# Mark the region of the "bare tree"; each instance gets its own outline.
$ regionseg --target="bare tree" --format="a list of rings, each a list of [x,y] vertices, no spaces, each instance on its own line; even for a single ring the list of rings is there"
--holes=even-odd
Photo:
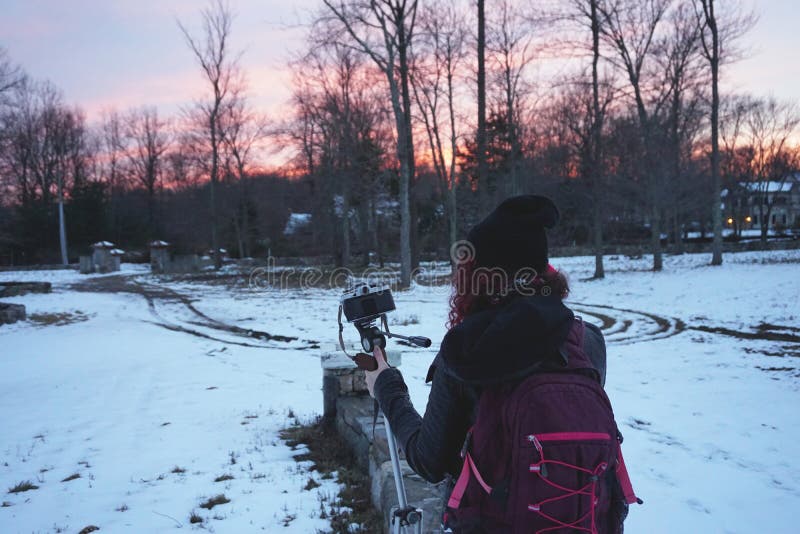
[[[487,44],[495,78],[495,83],[500,90],[499,107],[505,115],[509,148],[508,171],[504,186],[496,189],[504,196],[514,196],[521,193],[520,172],[519,168],[522,157],[522,115],[523,99],[528,90],[523,76],[534,58],[533,37],[534,28],[530,18],[524,16],[518,7],[510,0],[502,0],[497,7],[495,17],[491,17]]]
[[[400,168],[400,213],[401,217],[400,232],[400,284],[404,287],[410,286],[412,262],[412,226],[410,190],[415,173],[414,146],[411,119],[412,113],[411,104],[409,54],[415,28],[417,11],[417,0],[378,0],[367,3],[356,0],[323,0],[330,13],[349,38],[348,45],[367,55],[383,73],[388,84],[397,137],[397,155]]]
[[[206,102],[198,102],[196,107],[203,122],[211,155],[210,176],[211,230],[211,241],[215,268],[219,269],[222,264],[219,240],[217,186],[219,181],[220,159],[220,149],[224,135],[221,129],[221,116],[225,102],[230,98],[233,89],[237,86],[239,72],[237,56],[231,53],[229,45],[233,16],[231,9],[223,0],[211,0],[210,5],[201,12],[203,29],[200,37],[194,37],[182,23],[178,22],[179,27],[188,45],[200,66],[211,90],[211,96]]]
[[[712,90],[710,117],[711,127],[711,140],[712,208],[712,221],[714,234],[712,252],[712,265],[722,265],[722,215],[720,203],[721,189],[719,138],[719,113],[720,105],[719,86],[720,68],[722,64],[735,58],[735,42],[755,24],[755,16],[745,12],[734,3],[721,18],[716,8],[718,7],[714,0],[692,0],[701,27],[700,38],[703,54],[708,64],[711,75],[711,92]]]
[[[599,279],[604,278],[603,250],[604,196],[606,188],[604,186],[602,134],[607,110],[614,96],[613,88],[608,81],[604,82],[600,80],[601,46],[601,15],[598,9],[599,3],[603,0],[569,0],[567,18],[577,25],[582,31],[588,30],[591,45],[587,46],[581,40],[573,46],[579,50],[588,48],[591,59],[591,99],[589,107],[581,106],[563,110],[570,114],[581,111],[585,111],[585,120],[588,124],[588,136],[585,140],[587,145],[581,152],[585,158],[583,168],[588,180],[590,193],[593,199],[592,206],[592,239],[595,257],[595,267],[594,278]],[[575,133],[582,132],[582,127],[571,127]],[[572,121],[578,124],[583,121]]]
[[[661,271],[663,266],[661,243],[661,224],[663,171],[654,151],[655,120],[664,104],[664,99],[659,97],[660,87],[648,87],[648,68],[653,59],[653,46],[658,31],[672,0],[609,0],[596,6],[602,18],[601,32],[615,53],[609,59],[625,74],[633,98],[640,131],[642,151],[640,177],[645,184],[650,211],[651,246],[653,255],[653,271]],[[657,95],[648,95],[649,90],[653,90]]]
[[[101,150],[104,155],[103,162],[105,179],[108,187],[109,207],[109,216],[111,227],[115,233],[114,239],[116,243],[120,241],[118,213],[118,200],[123,187],[122,178],[122,168],[124,156],[122,118],[116,110],[102,113],[100,128],[100,142]]]
[[[425,8],[421,16],[421,28],[412,75],[412,85],[415,97],[426,132],[434,168],[446,198],[444,203],[448,221],[449,239],[450,246],[458,239],[457,219],[457,180],[456,165],[460,133],[457,124],[456,99],[456,81],[460,66],[465,57],[466,31],[463,18],[458,15],[456,7],[452,1],[443,1]]]
[[[8,96],[14,88],[20,84],[24,78],[24,74],[20,68],[12,62],[7,52],[4,48],[0,47],[0,106],[8,101]]]
[[[233,218],[240,258],[249,257],[251,249],[250,242],[250,231],[248,201],[248,175],[254,162],[254,158],[259,148],[259,143],[264,139],[267,123],[265,118],[252,110],[244,94],[238,94],[230,100],[225,110],[223,118],[224,128],[224,145],[231,158],[239,187],[239,191],[236,211]]]
[[[700,27],[690,4],[681,3],[670,13],[665,22],[665,30],[655,45],[655,54],[662,78],[663,94],[667,101],[662,122],[665,127],[664,158],[669,187],[663,193],[668,202],[664,211],[670,213],[677,250],[682,250],[680,219],[681,207],[691,203],[691,191],[695,189],[693,183],[684,177],[693,146],[692,142],[701,124],[698,110],[703,96],[702,86],[705,81],[700,52]]]
[[[57,208],[59,252],[62,264],[68,264],[66,222],[64,204],[71,174],[70,157],[75,139],[74,132],[70,131],[83,117],[73,117],[71,111],[63,103],[61,94],[51,83],[35,83],[25,78],[11,90],[12,105],[3,115],[2,171],[15,177],[13,188],[17,193],[22,208],[26,211],[38,211],[49,221],[54,198]],[[40,230],[49,233],[51,224],[45,224]],[[79,125],[82,133],[82,121]]]
[[[603,261],[603,213],[602,209],[603,175],[603,162],[602,135],[605,113],[605,107],[600,106],[600,85],[598,69],[600,58],[600,17],[597,7],[599,0],[589,0],[588,20],[591,33],[592,45],[592,97],[591,120],[591,142],[589,170],[591,176],[592,192],[595,197],[593,213],[593,241],[595,256],[595,269],[594,278],[601,279],[605,276]],[[606,99],[606,104],[610,103],[610,99]]]
[[[2,110],[0,130],[1,134],[0,139],[0,176],[6,183],[7,190],[14,192],[20,206],[26,208],[37,198],[35,167],[39,144],[37,139],[38,129],[38,110],[34,84],[27,78],[10,90],[9,105],[6,109]]]
[[[179,130],[175,135],[171,145],[171,149],[164,154],[165,174],[164,180],[172,190],[186,190],[198,188],[199,176],[196,153],[197,151],[194,145],[191,133],[183,132]]]
[[[156,108],[142,108],[131,111],[126,118],[124,132],[127,150],[127,158],[132,179],[145,189],[147,194],[148,216],[147,222],[149,238],[155,238],[160,229],[157,224],[156,215],[156,198],[157,188],[161,184],[162,176],[163,157],[169,146],[168,123],[159,119]]]
[[[63,103],[61,94],[53,85],[45,83],[40,86],[39,93],[41,110],[39,116],[41,137],[38,161],[38,178],[45,202],[47,202],[52,185],[55,184],[58,210],[59,236],[61,259],[64,265],[68,265],[68,250],[66,226],[66,217],[64,209],[65,198],[68,187],[69,171],[68,158],[74,138],[70,130],[75,124],[75,119],[66,108]]]
[[[477,121],[476,144],[477,176],[478,192],[480,200],[479,206],[480,216],[486,213],[492,208],[489,204],[487,146],[486,109],[486,63],[485,59],[486,41],[486,29],[485,0],[477,0]]]

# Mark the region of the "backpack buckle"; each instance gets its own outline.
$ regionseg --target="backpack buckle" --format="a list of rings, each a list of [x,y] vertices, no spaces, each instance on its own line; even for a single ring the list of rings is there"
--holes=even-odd
[[[462,459],[466,458],[467,453],[469,449],[471,442],[472,430],[469,430],[466,435],[465,439],[460,452],[460,456]]]

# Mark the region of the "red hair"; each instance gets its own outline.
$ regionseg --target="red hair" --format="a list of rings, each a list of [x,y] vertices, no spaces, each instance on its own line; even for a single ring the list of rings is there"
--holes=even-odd
[[[450,299],[450,308],[447,325],[448,329],[460,324],[469,315],[493,307],[501,305],[509,299],[520,294],[515,291],[508,291],[507,287],[502,287],[500,291],[492,284],[493,278],[489,275],[477,275],[477,270],[473,260],[458,263],[453,276],[453,290]],[[535,276],[526,286],[527,290],[532,294],[548,296],[552,294],[564,299],[569,295],[569,286],[565,275],[548,264],[546,271]]]

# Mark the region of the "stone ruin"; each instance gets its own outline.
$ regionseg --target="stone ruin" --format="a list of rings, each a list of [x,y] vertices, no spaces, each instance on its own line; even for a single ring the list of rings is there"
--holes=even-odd
[[[28,293],[47,293],[51,292],[52,287],[50,282],[29,282],[5,281],[0,283],[0,298],[7,297],[11,297],[24,295]]]
[[[191,273],[200,271],[201,267],[201,262],[199,256],[195,254],[177,255],[170,254],[169,248],[170,244],[161,240],[157,240],[150,243],[150,260],[151,272],[155,274],[172,273]]]
[[[80,256],[80,274],[116,272],[120,270],[120,265],[121,257],[124,253],[124,251],[115,247],[113,243],[106,241],[101,241],[93,244],[91,247],[93,251],[91,256]]]
[[[0,283],[0,297],[12,297],[24,295],[28,293],[49,293],[51,290],[51,283],[47,282],[27,282],[5,281]],[[11,324],[23,320],[27,318],[25,305],[0,302],[0,325],[5,324]]]
[[[24,305],[7,303],[0,302],[0,325],[5,324],[11,324],[26,319],[26,309]]]

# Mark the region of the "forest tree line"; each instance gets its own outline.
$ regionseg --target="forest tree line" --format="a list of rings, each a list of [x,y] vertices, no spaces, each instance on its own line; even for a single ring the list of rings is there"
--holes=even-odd
[[[596,276],[603,276],[603,251],[607,244],[645,242],[658,271],[665,242],[679,251],[688,228],[714,235],[713,263],[721,263],[722,215],[719,198],[742,182],[781,181],[798,169],[797,127],[800,120],[796,103],[719,90],[731,64],[746,55],[741,40],[757,18],[737,3],[708,0],[556,0],[543,8],[535,2],[432,0],[324,0],[308,26],[305,49],[293,53],[291,98],[285,116],[264,118],[248,99],[248,87],[230,42],[236,16],[223,0],[213,0],[200,14],[200,31],[191,31],[186,20],[178,24],[206,86],[206,95],[173,117],[161,117],[154,107],[109,111],[90,124],[81,110],[68,104],[51,83],[32,80],[5,53],[0,58],[0,259],[19,262],[71,261],[94,240],[109,239],[122,248],[143,248],[150,239],[166,239],[179,250],[205,252],[226,248],[230,256],[327,255],[340,265],[399,260],[403,279],[421,259],[446,259],[450,246],[506,196],[531,192],[553,196],[564,215],[551,242],[591,246],[596,252]],[[287,235],[284,230],[291,212],[312,214],[306,231]],[[264,160],[277,154],[287,158],[278,171],[264,172]]]

